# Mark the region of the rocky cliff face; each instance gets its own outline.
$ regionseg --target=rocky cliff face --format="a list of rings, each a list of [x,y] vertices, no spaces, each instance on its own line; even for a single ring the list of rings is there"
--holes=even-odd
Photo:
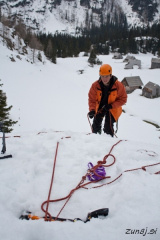
[[[146,22],[150,22],[154,20],[154,18],[159,11],[158,10],[159,1],[153,0],[128,0],[128,2],[132,7],[133,12],[134,12],[138,13],[140,17],[142,20],[142,21]]]
[[[39,31],[48,32],[62,31],[71,32],[75,33],[76,29],[82,28],[86,28],[88,29],[94,26],[99,26],[106,23],[107,21],[118,22],[122,21],[126,17],[129,26],[141,26],[145,24],[152,23],[155,21],[158,21],[159,17],[160,7],[160,0],[0,0],[1,12],[6,15],[15,16],[21,17],[27,25],[33,27]]]

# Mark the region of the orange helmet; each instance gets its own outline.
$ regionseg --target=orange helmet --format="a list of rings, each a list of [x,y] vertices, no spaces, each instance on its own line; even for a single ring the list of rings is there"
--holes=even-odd
[[[107,64],[104,64],[100,67],[99,74],[103,76],[112,74],[112,67],[111,66]]]

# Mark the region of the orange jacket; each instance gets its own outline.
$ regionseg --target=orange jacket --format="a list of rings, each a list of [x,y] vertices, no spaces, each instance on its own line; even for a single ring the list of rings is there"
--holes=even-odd
[[[113,116],[115,120],[116,121],[117,121],[122,112],[122,108],[121,106],[125,104],[127,101],[127,96],[125,88],[122,83],[117,80],[116,77],[112,76],[113,80],[114,78],[114,83],[111,89],[111,91],[109,91],[108,101],[109,102],[107,103],[112,105],[112,109],[109,110]],[[102,94],[102,90],[100,84],[101,79],[100,79],[93,83],[91,87],[88,95],[89,97],[88,101],[89,105],[89,111],[93,110],[97,113],[99,109],[100,101],[101,103]]]

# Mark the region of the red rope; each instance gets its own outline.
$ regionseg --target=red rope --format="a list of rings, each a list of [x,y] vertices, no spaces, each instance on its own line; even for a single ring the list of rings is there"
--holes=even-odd
[[[105,164],[106,163],[106,159],[110,156],[112,156],[114,158],[114,162],[112,164],[108,165],[105,166],[108,167],[114,164],[116,159],[115,158],[111,153],[114,147],[119,144],[122,140],[119,140],[117,143],[112,146],[108,154],[105,156],[104,157],[102,163],[101,161],[97,162],[100,163]],[[125,141],[126,141],[126,140],[125,139]]]
[[[92,172],[93,173],[98,176],[100,176],[94,171],[100,166],[110,167],[111,166],[115,163],[116,159],[114,155],[111,154],[112,151],[114,147],[122,141],[122,139],[112,146],[109,152],[103,159],[103,161],[98,161],[97,166],[96,164],[93,168],[89,169],[87,173],[83,176],[81,180],[75,188],[71,190],[69,194],[65,197],[53,200],[50,200],[50,196],[52,187],[54,174],[56,162],[56,160],[58,149],[58,144],[60,143],[57,143],[57,145],[54,162],[52,177],[51,181],[50,188],[48,196],[48,200],[42,203],[41,208],[45,213],[45,221],[51,221],[52,219],[51,215],[48,211],[49,203],[54,202],[63,201],[61,200],[66,200],[66,201],[57,215],[56,219],[55,217],[55,222],[68,202],[75,191],[81,188],[89,189],[85,186],[94,183],[96,183],[104,179],[110,178],[110,176],[104,177],[98,180],[90,182],[84,183],[88,174]],[[148,165],[138,168],[126,170],[123,172],[126,172],[140,170],[140,169],[146,171],[146,168],[160,164],[160,162],[154,164]],[[111,181],[107,183],[103,184],[99,186],[92,187],[92,188],[96,188],[101,187],[105,185],[110,184],[114,182],[120,178],[123,174],[122,172],[120,175]],[[112,163],[108,165],[103,165],[106,164],[106,160],[110,155],[113,159],[113,161]],[[46,210],[44,209],[44,205],[47,204]],[[160,170],[159,172],[154,173],[156,174],[160,174]]]
[[[112,147],[109,152],[103,159],[103,161],[99,161],[92,169],[88,170],[88,172],[84,175],[79,183],[76,187],[77,188],[72,189],[68,195],[66,197],[58,199],[52,200],[50,200],[50,196],[53,182],[53,178],[55,169],[56,160],[58,148],[58,142],[57,145],[55,156],[53,171],[52,176],[49,193],[48,196],[48,200],[42,203],[41,208],[45,213],[45,220],[51,221],[51,214],[49,213],[48,212],[49,203],[51,202],[55,202],[63,200],[67,200],[66,201],[55,219],[56,220],[59,216],[62,211],[70,199],[74,192],[80,188],[84,188],[85,186],[89,184],[98,182],[103,179],[110,178],[110,176],[104,177],[99,180],[94,181],[83,184],[86,179],[86,178],[90,171],[97,175],[98,176],[100,176],[96,173],[95,173],[96,169],[100,166],[101,166],[106,163],[106,159],[110,156],[112,156],[114,159],[113,163],[105,166],[106,167],[108,167],[114,164],[115,162],[115,158],[111,153],[111,152],[115,146],[121,142],[123,140],[121,140],[112,146]],[[47,204],[46,210],[44,209],[44,205]]]
[[[157,165],[159,165],[160,163],[160,162],[158,163],[157,163],[149,165],[143,166],[139,168],[125,170],[124,172],[129,172],[138,170],[142,170],[146,171],[146,169],[144,168],[151,167]],[[103,184],[102,185],[93,187],[94,188],[98,188],[103,186],[106,185],[110,184],[114,182],[118,179],[124,174],[122,172],[119,176],[110,182]],[[156,172],[153,174],[160,174],[160,171]]]
[[[153,157],[157,155],[158,154],[153,151],[149,151],[142,149],[140,149],[136,151],[143,153],[144,152],[148,153],[147,154],[147,155]],[[152,153],[152,154],[151,155],[151,153]]]
[[[57,142],[56,151],[55,155],[53,168],[51,181],[48,197],[48,199],[46,203],[47,203],[46,210],[44,211],[44,209],[41,209],[45,212],[45,220],[46,222],[48,220],[48,216],[49,218],[50,222],[52,218],[49,212],[48,211],[50,199],[51,192],[53,183],[54,176],[56,163],[57,154],[58,150],[59,142]]]
[[[89,114],[87,114],[88,121],[90,125],[91,129],[92,134],[93,133],[93,129],[89,118]]]
[[[111,117],[111,112],[109,111],[110,124],[110,128],[113,134],[116,138],[118,138],[115,133],[111,124],[111,120],[112,122]]]

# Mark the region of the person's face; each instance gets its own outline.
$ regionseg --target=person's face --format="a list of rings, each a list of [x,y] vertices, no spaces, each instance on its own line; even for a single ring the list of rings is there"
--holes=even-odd
[[[111,78],[111,75],[107,75],[103,76],[101,74],[101,79],[104,85],[107,85],[109,82]]]

